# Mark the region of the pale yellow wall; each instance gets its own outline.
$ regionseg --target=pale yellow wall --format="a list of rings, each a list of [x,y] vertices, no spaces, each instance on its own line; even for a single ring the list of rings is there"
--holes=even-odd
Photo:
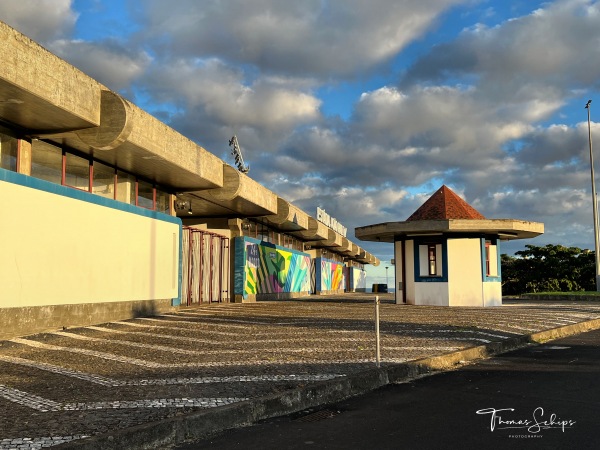
[[[179,225],[150,218],[6,182],[0,181],[0,308],[15,307],[177,298],[178,294]]]
[[[470,239],[460,238],[462,239],[448,239],[447,243],[448,253],[448,276],[449,288],[450,306],[483,306],[483,288],[481,260],[481,239]]]
[[[484,282],[483,285],[484,306],[502,306],[502,295],[501,282]]]

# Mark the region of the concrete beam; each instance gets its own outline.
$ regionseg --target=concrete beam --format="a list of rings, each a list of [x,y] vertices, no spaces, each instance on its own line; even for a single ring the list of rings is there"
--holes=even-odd
[[[321,222],[310,216],[308,218],[308,225],[307,229],[303,231],[294,232],[290,233],[304,240],[322,240],[327,239],[329,235],[327,226]]]
[[[101,85],[77,69],[4,23],[0,21],[0,117],[29,131],[33,134],[86,128],[100,125],[100,105]]]
[[[277,195],[246,175],[240,172],[228,164],[221,162],[221,167],[223,182],[223,186],[219,188],[193,192],[191,193],[199,199],[194,201],[192,205],[195,211],[201,212],[201,209],[205,209],[204,214],[211,215],[211,204],[217,205],[223,209],[222,214],[229,214],[233,213],[244,216],[260,216],[268,214],[276,214],[278,206],[278,199]],[[207,200],[204,204],[200,204],[202,199]]]
[[[176,191],[185,191],[215,188],[223,186],[222,160],[168,126],[115,93],[104,89],[99,102],[100,122],[97,127],[61,133],[45,133],[45,138],[89,154],[93,154],[95,158],[146,178]]]
[[[282,198],[278,196],[277,201],[277,214],[265,216],[265,219],[270,223],[274,225],[279,229],[285,231],[303,231],[308,230],[309,224],[309,218],[308,214]]]

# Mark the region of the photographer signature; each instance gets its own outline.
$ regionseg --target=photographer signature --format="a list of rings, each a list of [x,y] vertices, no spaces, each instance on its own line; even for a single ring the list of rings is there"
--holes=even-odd
[[[552,413],[546,419],[544,416],[544,409],[538,406],[533,412],[531,418],[521,419],[506,419],[499,413],[508,412],[514,412],[515,408],[504,408],[502,409],[488,408],[481,409],[475,412],[481,415],[490,415],[490,429],[492,432],[496,429],[525,429],[530,433],[538,433],[542,430],[553,429],[560,429],[564,432],[567,429],[572,428],[576,421],[568,419],[559,419],[556,414]],[[506,417],[506,413],[503,415]]]

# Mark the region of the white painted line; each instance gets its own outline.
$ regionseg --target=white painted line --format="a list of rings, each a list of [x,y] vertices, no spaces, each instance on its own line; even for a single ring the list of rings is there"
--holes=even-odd
[[[309,359],[297,361],[284,361],[273,358],[269,361],[259,360],[214,362],[167,364],[147,361],[133,358],[124,357],[107,353],[84,349],[69,347],[64,347],[47,344],[27,339],[19,338],[14,338],[9,341],[16,343],[36,348],[54,351],[61,351],[87,355],[103,359],[150,368],[183,368],[222,367],[252,365],[287,365],[310,364],[359,364],[372,362],[370,360],[360,359],[329,360],[325,359]],[[407,361],[405,359],[386,360],[393,363]]]
[[[216,407],[248,400],[248,398],[189,398],[157,399],[145,399],[130,401],[109,401],[85,403],[60,403],[35,395],[19,390],[0,385],[0,396],[10,401],[41,412],[71,410],[125,409],[140,408],[194,407],[209,408]]]
[[[318,348],[284,348],[280,347],[274,348],[234,349],[206,350],[192,350],[173,347],[134,342],[125,340],[96,338],[67,332],[57,331],[47,333],[64,337],[87,341],[115,344],[145,349],[149,349],[171,353],[175,353],[191,355],[215,355],[234,354],[283,353],[293,353],[318,352],[325,353],[336,352],[340,350],[345,351],[352,351],[352,348],[348,349]]]
[[[62,410],[75,410],[79,411],[84,410],[115,409],[155,408],[180,408],[185,407],[208,408],[212,408],[240,402],[248,400],[248,398],[163,398],[159,399],[147,399],[128,401],[109,401],[86,403],[67,403],[62,406]]]
[[[129,334],[147,337],[154,337],[171,340],[193,343],[198,343],[215,344],[215,340],[209,340],[199,339],[195,337],[190,337],[150,332],[124,331],[96,326],[88,326],[84,328],[105,333],[113,333],[121,335],[125,335]],[[243,342],[235,342],[232,344],[239,345],[269,343],[280,343],[317,342],[324,342],[323,338],[317,338],[297,336],[293,339],[262,339],[250,340],[244,339]],[[354,342],[359,343],[364,342],[364,338],[336,338],[336,342]],[[220,343],[219,346],[225,347],[233,343]],[[280,333],[285,336],[289,336],[289,333]],[[305,336],[311,336],[308,332]],[[239,336],[238,332],[233,334]]]
[[[15,389],[10,388],[4,385],[0,385],[0,396],[14,403],[43,412],[52,411],[57,411],[61,409],[61,404],[57,402],[47,399]]]
[[[192,384],[232,383],[245,382],[268,382],[291,381],[320,381],[347,376],[343,374],[302,374],[280,375],[244,375],[219,377],[215,376],[211,377],[184,377],[178,378],[156,379],[122,380],[112,379],[98,375],[80,372],[49,364],[36,362],[30,360],[14,357],[0,356],[0,361],[29,367],[83,380],[96,384],[113,387],[128,386],[165,385]]]
[[[78,371],[72,370],[62,367],[41,362],[37,362],[21,358],[0,355],[0,361],[34,368],[45,371],[86,381],[105,386],[115,386],[116,380],[98,375],[90,374]]]
[[[0,439],[0,450],[34,450],[55,446],[75,440],[83,439],[89,437],[89,435],[74,435],[70,436],[60,436],[29,438],[30,437],[15,438]]]

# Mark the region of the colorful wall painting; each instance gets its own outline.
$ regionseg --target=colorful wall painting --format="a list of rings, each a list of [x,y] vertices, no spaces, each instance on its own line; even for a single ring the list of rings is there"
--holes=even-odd
[[[248,237],[237,237],[235,241],[235,269],[234,280],[235,294],[243,295],[245,299],[249,295],[283,293],[298,293],[302,292],[309,293],[311,289],[310,276],[310,255]]]
[[[334,261],[323,258],[316,258],[315,262],[316,272],[316,288],[317,292],[328,291],[337,291],[345,289],[345,283],[344,264],[339,262]]]

